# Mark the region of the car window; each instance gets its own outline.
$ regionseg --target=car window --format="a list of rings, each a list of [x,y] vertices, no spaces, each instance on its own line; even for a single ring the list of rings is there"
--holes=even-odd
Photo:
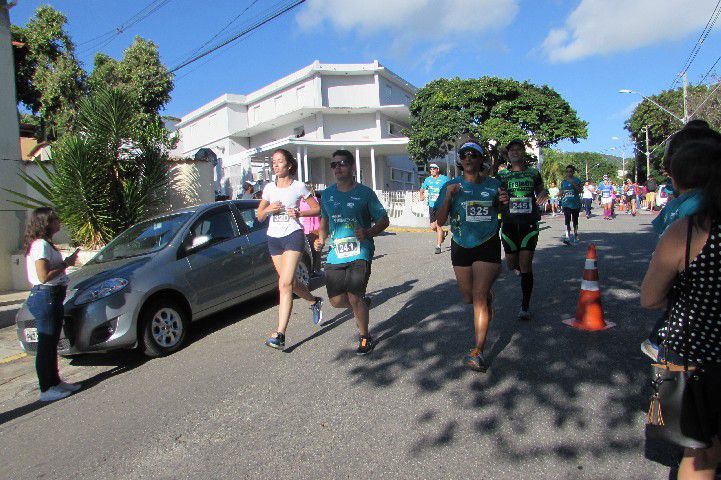
[[[205,214],[193,224],[188,235],[189,244],[192,245],[193,239],[204,236],[209,237],[208,244],[216,244],[235,237],[236,233],[233,223],[233,219],[231,211],[227,208],[223,208],[209,212]]]
[[[244,208],[238,207],[242,221],[250,232],[256,231],[261,229],[265,227],[266,222],[260,222],[257,217],[257,211],[253,208],[248,207]]]

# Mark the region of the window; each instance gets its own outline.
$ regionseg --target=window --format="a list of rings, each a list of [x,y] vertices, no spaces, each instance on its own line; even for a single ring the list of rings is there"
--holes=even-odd
[[[239,223],[241,223],[246,227],[249,232],[260,230],[267,226],[268,220],[261,222],[258,220],[257,215],[256,208],[252,207],[242,207],[236,203],[235,205],[239,214]]]
[[[223,207],[206,213],[193,224],[186,238],[186,246],[190,247],[202,244],[210,245],[220,243],[235,237],[236,233],[231,212],[228,207]]]
[[[397,124],[392,122],[388,122],[388,133],[391,135],[398,136],[402,136],[402,128],[401,126]]]
[[[385,84],[385,86],[386,98],[390,99],[392,95],[392,86],[389,84]]]
[[[296,138],[300,138],[305,136],[305,133],[304,126],[301,126],[294,128],[293,133]]]

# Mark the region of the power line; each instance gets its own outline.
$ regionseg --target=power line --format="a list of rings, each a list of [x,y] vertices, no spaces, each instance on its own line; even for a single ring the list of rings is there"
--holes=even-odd
[[[174,73],[183,68],[225,46],[233,42],[277,18],[287,12],[292,10],[305,2],[307,0],[294,0],[291,4],[281,8],[281,9],[270,13],[260,19],[230,38],[182,63],[170,70],[170,73]]]
[[[199,52],[217,38],[225,31],[234,23],[239,19],[251,8],[260,0],[253,0],[249,5],[244,8],[241,12],[232,19],[222,28],[217,32],[209,39],[197,48],[192,52],[178,61],[181,62],[193,57],[193,56]]]
[[[670,88],[673,89],[683,75],[688,72],[688,71],[698,54],[703,44],[713,28],[721,13],[721,0],[719,0],[716,5],[706,25],[702,31],[697,41],[686,60],[683,67],[672,83]]]
[[[699,84],[703,84],[706,79],[707,79],[721,59],[720,55],[709,69],[704,75],[699,82]]]

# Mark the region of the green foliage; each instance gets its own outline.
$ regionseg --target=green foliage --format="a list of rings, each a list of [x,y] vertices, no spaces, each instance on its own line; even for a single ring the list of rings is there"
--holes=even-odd
[[[135,106],[127,94],[119,89],[98,90],[82,101],[77,117],[78,133],[66,136],[54,145],[52,169],[40,164],[49,180],[45,181],[20,173],[23,180],[45,200],[38,202],[18,192],[13,192],[17,204],[31,208],[45,204],[55,206],[63,223],[68,229],[74,241],[88,247],[96,247],[104,244],[131,225],[146,218],[164,206],[165,197],[172,186],[166,148],[161,140],[165,132],[159,120],[141,125],[135,122]]]
[[[79,65],[74,52],[74,45],[64,30],[67,19],[63,14],[46,5],[38,8],[34,16],[25,27],[11,26],[11,34],[13,41],[20,42],[23,46],[14,46],[17,98],[26,108],[39,117],[38,128],[38,137],[42,139],[52,139],[72,130],[74,117],[78,102],[85,92],[85,73]]]
[[[594,152],[566,152],[550,149],[542,149],[543,161],[541,172],[544,182],[547,186],[553,183],[559,184],[565,176],[565,170],[568,165],[573,165],[577,168],[576,176],[585,181],[586,179],[586,165],[588,161],[588,179],[593,182],[598,182],[602,178],[604,174],[617,181],[617,176],[620,166],[608,160],[607,156]]]
[[[447,154],[463,136],[480,137],[497,160],[499,153],[499,147],[514,139],[527,139],[543,147],[551,146],[566,138],[574,143],[587,136],[587,123],[579,119],[576,113],[560,95],[548,86],[539,87],[531,83],[493,77],[483,77],[478,79],[442,78],[431,82],[419,90],[411,105],[411,123],[408,150],[411,157],[419,164]]]

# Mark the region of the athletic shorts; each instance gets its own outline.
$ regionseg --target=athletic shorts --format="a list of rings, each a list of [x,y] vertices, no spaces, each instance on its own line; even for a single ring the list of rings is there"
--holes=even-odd
[[[434,207],[430,207],[429,205],[429,211],[430,223],[432,223],[436,222],[436,218],[438,209]]]
[[[503,222],[501,230],[501,238],[504,250],[506,254],[511,254],[516,253],[521,250],[535,251],[538,242],[539,228],[537,223],[532,223],[516,224]]]
[[[286,236],[277,238],[268,236],[267,238],[268,242],[268,249],[271,256],[281,255],[286,251],[292,251],[305,252],[305,236],[303,230],[299,229],[291,233]]]
[[[487,241],[477,246],[470,248],[465,248],[459,245],[453,240],[451,243],[451,259],[453,267],[471,267],[474,262],[484,262],[501,264],[501,243],[498,235],[495,235]]]
[[[325,264],[325,274],[327,293],[329,298],[348,293],[361,297],[365,295],[369,278],[371,273],[371,262],[364,260],[356,260],[352,262],[341,264]]]
[[[559,199],[557,198],[551,198],[550,201],[551,204],[554,205],[559,205]]]

